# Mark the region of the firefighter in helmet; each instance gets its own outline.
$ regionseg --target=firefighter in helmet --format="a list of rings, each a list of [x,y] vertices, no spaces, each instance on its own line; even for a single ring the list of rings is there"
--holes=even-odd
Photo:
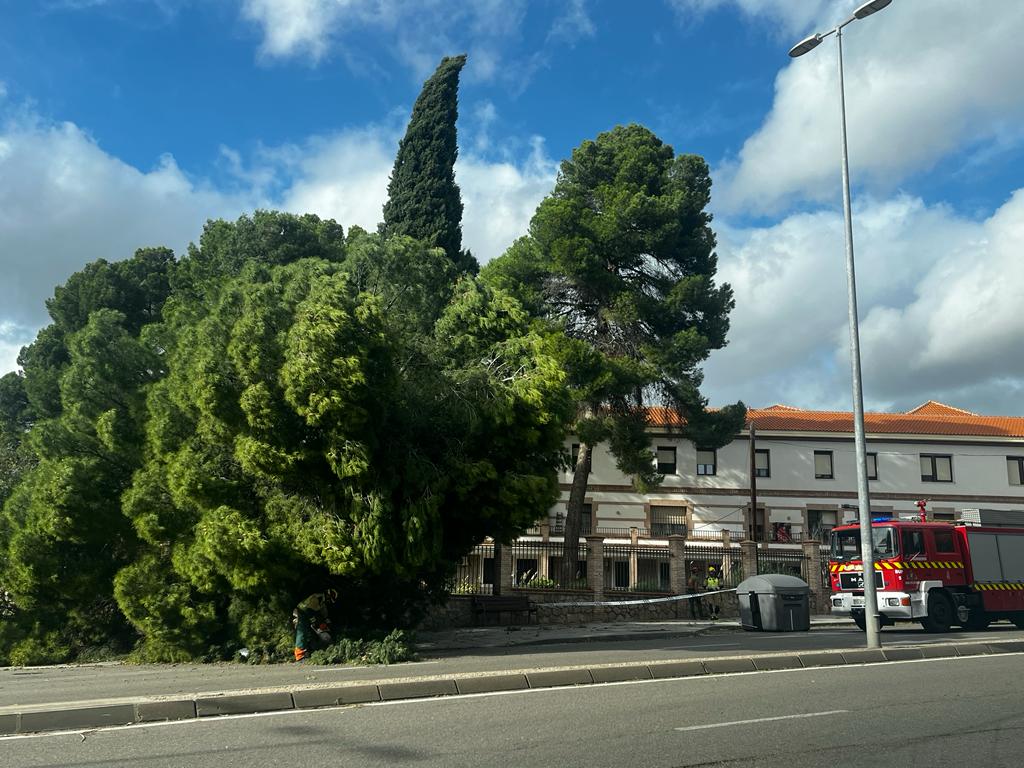
[[[292,622],[296,632],[294,654],[296,662],[308,657],[311,651],[327,647],[332,641],[328,611],[328,607],[336,602],[338,593],[336,589],[331,588],[322,592],[311,595],[297,605],[292,614]]]
[[[705,588],[708,593],[717,593],[721,587],[721,583],[718,571],[714,565],[710,565],[707,570],[707,575],[705,581]],[[720,596],[717,594],[709,594],[704,598],[706,602],[711,621],[718,621],[721,604]]]

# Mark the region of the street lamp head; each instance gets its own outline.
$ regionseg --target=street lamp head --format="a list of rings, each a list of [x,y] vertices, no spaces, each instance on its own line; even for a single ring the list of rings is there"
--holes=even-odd
[[[792,47],[789,52],[789,57],[799,57],[809,52],[819,45],[822,41],[822,36],[816,33],[806,38],[805,38]]]
[[[854,11],[853,16],[859,20],[871,15],[887,7],[893,0],[869,0]]]

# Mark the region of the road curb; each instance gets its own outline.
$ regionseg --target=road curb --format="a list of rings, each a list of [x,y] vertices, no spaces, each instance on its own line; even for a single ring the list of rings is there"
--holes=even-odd
[[[315,687],[291,687],[286,690],[197,695],[193,697],[161,698],[87,706],[71,705],[61,708],[32,709],[0,715],[0,737],[55,731],[85,731],[105,727],[287,710],[306,710],[335,706],[517,690],[557,688],[639,680],[688,678],[759,671],[804,669],[940,658],[965,658],[1008,653],[1024,653],[1024,641],[983,642],[873,649],[854,649],[796,654],[786,653],[688,660],[578,667],[497,674],[463,674],[427,679]]]

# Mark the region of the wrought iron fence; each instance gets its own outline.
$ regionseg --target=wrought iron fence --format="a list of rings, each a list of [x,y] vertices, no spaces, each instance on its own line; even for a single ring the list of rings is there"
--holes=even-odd
[[[510,545],[512,556],[512,574],[514,587],[533,589],[585,589],[587,585],[587,548],[585,543],[578,544],[578,561],[575,573],[567,577],[563,572],[564,543],[560,541],[517,541]]]
[[[604,572],[603,577],[605,590],[662,593],[670,592],[670,568],[669,549],[664,546],[649,546],[613,544],[605,544],[603,551]]]
[[[829,568],[830,547],[826,546],[820,547],[821,581],[821,586],[825,592],[831,591],[831,574]]]
[[[809,581],[809,575],[807,571],[808,558],[799,550],[759,549],[757,553],[757,574],[780,574],[797,576],[805,581]]]
[[[596,533],[607,537],[620,538],[630,538],[634,529],[630,527],[613,527],[597,526]],[[635,529],[639,538],[649,538],[653,535],[650,529],[636,527]]]
[[[477,546],[461,560],[449,584],[449,591],[453,594],[492,594],[495,580],[494,544],[482,544]]]
[[[687,540],[710,541],[723,541],[723,531],[710,529],[695,528],[687,532]]]
[[[550,535],[563,536],[565,532],[565,516],[560,514],[555,517],[550,526]],[[580,537],[584,536],[591,535],[592,531],[592,520],[590,516],[586,514],[581,518],[580,525]]]
[[[684,552],[684,571],[687,575],[695,571],[701,584],[706,580],[709,574],[709,569],[713,567],[722,587],[727,588],[735,587],[743,578],[743,571],[741,551],[738,546],[725,547],[687,543]]]

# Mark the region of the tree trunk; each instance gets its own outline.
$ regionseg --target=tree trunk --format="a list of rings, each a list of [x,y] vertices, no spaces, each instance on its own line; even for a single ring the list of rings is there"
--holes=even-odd
[[[580,442],[566,514],[562,563],[562,586],[569,586],[577,579],[579,544],[585,500],[591,466],[592,446]]]

